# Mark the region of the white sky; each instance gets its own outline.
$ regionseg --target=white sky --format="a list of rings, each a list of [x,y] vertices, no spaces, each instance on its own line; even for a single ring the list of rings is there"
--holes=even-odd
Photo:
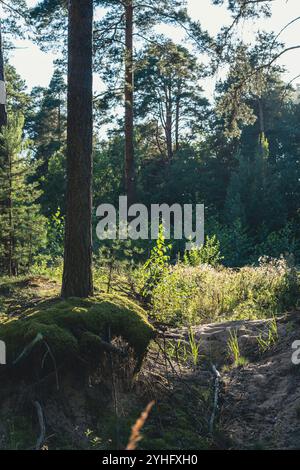
[[[19,49],[13,51],[10,61],[16,68],[18,72],[26,82],[29,88],[39,85],[44,86],[48,86],[53,70],[53,54],[41,52],[38,47],[28,40],[24,41],[19,40],[14,43]],[[279,32],[284,25],[294,18],[300,15],[300,0],[274,0],[273,5],[273,14],[271,19],[262,19],[255,22],[241,25],[240,29],[240,33],[244,40],[249,41],[253,38],[253,32],[258,29]],[[188,0],[188,8],[192,18],[200,20],[203,27],[211,33],[215,33],[219,31],[220,27],[230,20],[228,12],[222,7],[212,6],[210,0]],[[284,77],[288,81],[300,74],[300,49],[292,52],[289,52],[283,56],[278,63],[287,67],[287,72]],[[289,45],[295,45],[300,44],[299,31],[299,21],[287,29],[281,36],[281,40]],[[164,31],[175,40],[180,40],[182,36],[180,32],[171,27],[163,27]],[[37,3],[37,0],[27,0],[28,5],[32,6]],[[99,82],[96,78],[95,88],[99,88]],[[300,82],[300,79],[294,83]]]

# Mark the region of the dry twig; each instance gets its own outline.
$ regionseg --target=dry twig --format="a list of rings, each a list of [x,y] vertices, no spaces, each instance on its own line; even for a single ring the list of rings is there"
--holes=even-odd
[[[131,436],[130,437],[126,450],[135,450],[139,441],[142,439],[141,430],[145,423],[148,418],[150,412],[155,403],[154,401],[151,401],[138,419],[132,428]]]

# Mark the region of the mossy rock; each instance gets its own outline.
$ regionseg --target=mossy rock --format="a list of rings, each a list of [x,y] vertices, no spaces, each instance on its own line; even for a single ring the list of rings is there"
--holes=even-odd
[[[86,299],[71,298],[66,300],[49,303],[47,302],[35,308],[29,309],[22,318],[14,318],[0,324],[0,339],[6,343],[7,353],[7,363],[10,368],[16,361],[25,367],[25,363],[40,363],[48,347],[52,354],[58,366],[68,363],[78,364],[78,360],[83,359],[87,366],[96,361],[94,356],[101,353],[101,341],[107,341],[111,338],[122,337],[132,349],[139,364],[147,349],[149,342],[155,335],[154,329],[150,324],[143,309],[127,299],[119,296],[111,295],[101,295],[103,296]],[[21,353],[37,338],[41,338],[33,347],[20,358]]]

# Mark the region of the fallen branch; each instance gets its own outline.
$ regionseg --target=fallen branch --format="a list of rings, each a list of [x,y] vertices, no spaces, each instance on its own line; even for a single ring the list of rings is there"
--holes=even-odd
[[[45,360],[48,354],[49,354],[52,360],[54,368],[55,375],[56,381],[56,387],[58,391],[59,389],[59,382],[58,377],[57,366],[55,358],[47,342],[44,339],[44,344],[45,344],[47,349],[46,353],[43,358],[41,367],[43,368],[44,366]]]
[[[13,365],[15,365],[19,362],[25,357],[28,356],[28,355],[37,343],[43,340],[43,335],[40,333],[37,334],[37,335],[31,343],[25,347],[21,354],[13,361]]]

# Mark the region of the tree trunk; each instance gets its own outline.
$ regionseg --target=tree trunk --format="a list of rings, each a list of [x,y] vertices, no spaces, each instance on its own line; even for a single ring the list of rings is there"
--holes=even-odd
[[[179,150],[179,132],[180,114],[180,109],[181,91],[181,87],[179,86],[178,88],[176,100],[176,107],[175,126],[175,149],[177,153]]]
[[[4,252],[4,264],[6,272],[10,277],[12,274],[12,244],[11,221],[11,210],[12,202],[10,193],[10,189],[4,200],[0,201],[0,205],[3,207],[4,211],[8,211],[9,221],[8,235],[3,242],[5,247]],[[5,77],[4,67],[3,50],[2,37],[1,18],[0,21],[0,133],[7,124],[6,100]],[[3,148],[3,153],[1,157],[0,163],[3,168],[8,171],[10,170],[10,162],[9,157]],[[11,188],[11,178],[9,178],[9,188]]]
[[[259,122],[260,136],[262,136],[266,133],[265,132],[264,115],[263,106],[261,98],[258,98],[257,101],[258,105],[259,117]]]
[[[1,19],[0,22],[0,132],[3,125],[4,127],[7,123],[6,102],[5,81],[4,69],[3,50],[2,44],[1,23]]]
[[[92,51],[93,29],[93,0],[69,0],[68,64],[68,109],[67,132],[67,186],[64,266],[62,292],[62,297],[87,297],[93,293],[92,264],[92,149],[93,133],[92,110]]]
[[[8,156],[8,181],[9,185],[7,199],[7,205],[9,225],[9,231],[8,250],[7,257],[8,275],[11,276],[16,275],[16,271],[14,262],[15,242],[15,236],[13,216],[13,201],[12,197],[13,179],[12,156],[9,151]]]
[[[172,112],[173,114],[172,105],[172,97],[170,87],[167,87],[165,92],[166,98],[166,121],[165,132],[166,136],[167,156],[167,162],[170,163],[173,157],[173,145],[172,132],[173,122]]]
[[[125,7],[126,28],[125,39],[125,189],[129,205],[133,204],[135,199],[135,176],[134,153],[134,116],[133,112],[134,90],[133,55],[133,0],[126,0]]]

